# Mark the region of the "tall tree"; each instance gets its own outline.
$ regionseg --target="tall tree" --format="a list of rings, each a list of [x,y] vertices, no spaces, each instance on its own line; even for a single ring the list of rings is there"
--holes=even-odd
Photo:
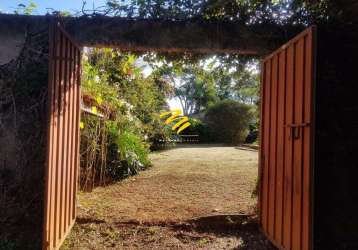
[[[187,115],[198,113],[200,112],[217,101],[217,92],[216,92],[214,79],[210,73],[201,68],[196,65],[192,65],[184,70],[185,72],[181,79],[182,83],[181,85],[175,88],[175,96],[179,99],[183,109],[184,114]]]

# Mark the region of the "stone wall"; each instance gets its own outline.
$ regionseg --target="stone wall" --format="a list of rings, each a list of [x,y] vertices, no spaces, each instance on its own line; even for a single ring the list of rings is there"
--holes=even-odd
[[[42,238],[43,210],[44,182],[44,169],[46,157],[47,107],[48,71],[48,22],[20,22],[9,19],[0,23],[0,163],[0,247],[19,249],[40,249]]]

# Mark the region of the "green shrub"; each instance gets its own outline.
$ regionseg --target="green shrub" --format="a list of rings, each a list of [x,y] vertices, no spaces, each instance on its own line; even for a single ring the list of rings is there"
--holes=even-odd
[[[200,140],[200,142],[210,142],[214,140],[213,134],[211,129],[208,125],[208,124],[198,119],[193,118],[189,118],[189,123],[190,121],[191,125],[183,131],[183,134],[192,135],[198,135]]]
[[[150,144],[150,150],[154,151],[162,149],[163,147],[166,143],[171,137],[173,132],[170,125],[165,125],[163,121],[159,118],[160,119],[153,120],[151,128],[153,129],[149,130],[148,131],[148,141]]]
[[[234,143],[239,143],[244,142],[246,137],[248,133],[249,125],[254,119],[254,114],[252,106],[235,101],[231,100],[225,100],[217,103],[210,107],[207,111],[206,116],[206,120],[213,134],[215,142]]]
[[[257,144],[258,137],[259,131],[257,127],[257,123],[251,123],[249,126],[249,132],[245,140],[245,143],[253,144]]]
[[[118,143],[120,154],[121,160],[125,160],[130,164],[128,165],[133,165],[137,161],[141,164],[146,167],[150,165],[150,162],[148,157],[149,153],[149,145],[144,142],[140,137],[130,132],[126,131],[120,133],[117,143]]]

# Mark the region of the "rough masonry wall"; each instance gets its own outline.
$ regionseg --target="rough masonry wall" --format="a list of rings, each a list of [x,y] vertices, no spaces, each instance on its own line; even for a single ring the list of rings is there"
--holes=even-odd
[[[0,23],[0,162],[0,248],[3,246],[16,249],[40,249],[42,237],[43,211],[44,170],[46,151],[47,109],[48,67],[48,22],[28,23],[9,20]]]

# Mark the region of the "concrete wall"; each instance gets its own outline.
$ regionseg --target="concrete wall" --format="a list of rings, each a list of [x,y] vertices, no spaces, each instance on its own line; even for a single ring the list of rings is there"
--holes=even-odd
[[[10,25],[8,26],[3,23],[0,23],[1,34],[0,35],[1,40],[0,47],[0,66],[8,63],[18,58],[24,46],[26,38],[26,27],[17,25]]]
[[[47,105],[48,71],[48,21],[28,23],[20,20],[2,19],[0,23],[0,212],[0,246],[14,247],[14,249],[39,249],[42,239],[44,175],[44,168],[46,157]]]

